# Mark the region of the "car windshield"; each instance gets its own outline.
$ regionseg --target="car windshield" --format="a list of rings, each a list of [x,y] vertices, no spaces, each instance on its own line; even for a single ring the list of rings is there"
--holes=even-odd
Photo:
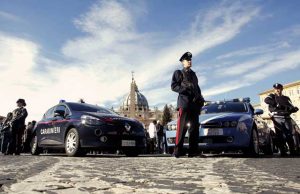
[[[215,103],[207,105],[203,107],[201,113],[204,114],[216,113],[229,112],[238,112],[236,113],[248,112],[247,107],[245,103],[237,102],[226,102],[222,103]]]
[[[87,104],[83,103],[68,103],[69,106],[72,111],[77,111],[92,112],[108,114],[117,114],[112,111],[105,108],[94,105]]]

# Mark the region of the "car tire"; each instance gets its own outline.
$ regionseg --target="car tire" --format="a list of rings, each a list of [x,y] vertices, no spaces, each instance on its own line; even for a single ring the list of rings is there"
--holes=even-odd
[[[259,155],[259,138],[258,133],[256,129],[252,129],[250,140],[249,146],[244,152],[247,156],[252,157],[258,157]]]
[[[137,149],[124,149],[123,152],[127,157],[137,157],[140,153],[141,152]]]
[[[66,155],[71,157],[76,156],[80,156],[81,152],[82,153],[80,149],[79,133],[78,132],[75,128],[73,128],[69,130],[65,138],[65,153],[68,154]]]
[[[297,154],[300,154],[300,134],[296,131],[293,137],[295,145],[295,150]]]
[[[273,155],[274,152],[274,148],[273,139],[270,134],[269,136],[268,143],[264,146],[263,151],[265,155]]]
[[[30,143],[30,151],[32,155],[39,155],[41,152],[42,151],[40,147],[38,147],[37,135],[35,134],[34,133]]]

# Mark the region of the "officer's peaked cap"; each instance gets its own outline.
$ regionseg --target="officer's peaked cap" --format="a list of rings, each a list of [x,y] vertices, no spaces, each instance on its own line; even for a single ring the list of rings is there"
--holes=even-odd
[[[273,88],[278,89],[282,89],[283,87],[283,85],[279,83],[275,83],[273,86]]]
[[[181,62],[186,59],[192,59],[192,53],[191,52],[188,52],[184,53],[181,57],[179,61],[181,61]]]
[[[16,103],[22,103],[24,107],[25,105],[26,107],[26,103],[24,99],[18,99]]]

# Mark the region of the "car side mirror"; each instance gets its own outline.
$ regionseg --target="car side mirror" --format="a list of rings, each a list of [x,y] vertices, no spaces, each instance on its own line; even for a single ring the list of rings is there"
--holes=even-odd
[[[261,115],[265,112],[261,109],[255,109],[254,114],[257,115]]]
[[[65,116],[65,111],[63,110],[55,110],[54,113],[54,117],[60,116],[63,117]]]

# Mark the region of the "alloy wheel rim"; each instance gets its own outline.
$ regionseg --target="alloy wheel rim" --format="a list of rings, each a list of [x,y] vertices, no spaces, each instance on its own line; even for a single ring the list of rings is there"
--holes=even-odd
[[[72,132],[68,134],[67,139],[67,152],[70,153],[74,152],[75,148],[76,150],[76,143],[77,145],[76,138],[76,137],[75,133]]]
[[[32,152],[35,152],[37,145],[37,136],[35,136],[34,139],[32,146]]]

